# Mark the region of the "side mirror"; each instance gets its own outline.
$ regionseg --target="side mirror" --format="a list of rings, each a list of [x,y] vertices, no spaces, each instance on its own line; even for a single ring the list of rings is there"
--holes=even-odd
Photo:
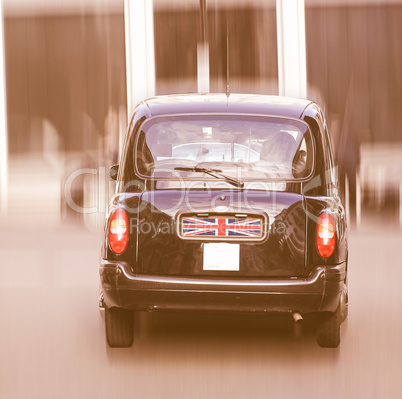
[[[292,167],[293,176],[296,178],[301,178],[306,176],[307,158],[307,152],[303,150],[300,150],[296,155]]]
[[[113,165],[112,165],[109,170],[109,175],[112,180],[117,180],[118,173],[119,167],[119,165],[117,164]]]

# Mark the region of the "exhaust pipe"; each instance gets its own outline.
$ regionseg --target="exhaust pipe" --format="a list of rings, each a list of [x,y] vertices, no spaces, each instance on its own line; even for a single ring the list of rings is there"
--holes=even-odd
[[[302,315],[298,312],[293,312],[292,315],[294,322],[294,326],[293,331],[295,338],[300,338],[302,335],[302,327],[304,319],[303,319]]]
[[[302,316],[299,312],[293,312],[292,314],[295,324],[302,324],[304,320]]]

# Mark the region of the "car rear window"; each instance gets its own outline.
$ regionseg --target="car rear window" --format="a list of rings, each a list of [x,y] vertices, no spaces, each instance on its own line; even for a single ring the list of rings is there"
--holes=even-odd
[[[314,148],[312,136],[307,124],[298,120],[273,117],[241,115],[180,115],[176,116],[155,117],[145,121],[137,138],[134,150],[135,165],[136,171],[141,177],[174,180],[178,179],[201,180],[212,179],[210,175],[191,169],[198,168],[218,170],[225,174],[244,181],[290,181],[308,178],[312,173],[314,161]]]

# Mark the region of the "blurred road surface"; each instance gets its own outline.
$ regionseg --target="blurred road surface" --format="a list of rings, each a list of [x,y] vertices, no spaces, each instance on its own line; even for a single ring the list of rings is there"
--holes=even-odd
[[[396,398],[402,398],[401,360],[402,356],[402,293],[401,230],[377,228],[371,232],[352,232],[350,239],[350,304],[349,319],[342,327],[342,342],[339,349],[321,349],[316,345],[314,331],[306,325],[303,337],[294,338],[290,320],[274,320],[259,316],[230,315],[152,314],[146,327],[137,328],[134,346],[129,349],[110,349],[106,346],[102,316],[98,308],[98,268],[100,248],[100,235],[72,225],[49,226],[37,224],[34,229],[17,220],[8,220],[0,229],[0,398],[8,399],[47,398],[203,398]]]

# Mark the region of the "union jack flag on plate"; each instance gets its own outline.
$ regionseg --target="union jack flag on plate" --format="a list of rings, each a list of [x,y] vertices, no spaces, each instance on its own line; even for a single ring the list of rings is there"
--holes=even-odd
[[[262,219],[258,218],[246,218],[224,217],[208,217],[204,218],[194,217],[183,217],[181,224],[181,233],[182,237],[191,238],[191,237],[198,238],[215,238],[219,239],[224,237],[236,239],[249,238],[261,238],[263,235],[263,230]]]

